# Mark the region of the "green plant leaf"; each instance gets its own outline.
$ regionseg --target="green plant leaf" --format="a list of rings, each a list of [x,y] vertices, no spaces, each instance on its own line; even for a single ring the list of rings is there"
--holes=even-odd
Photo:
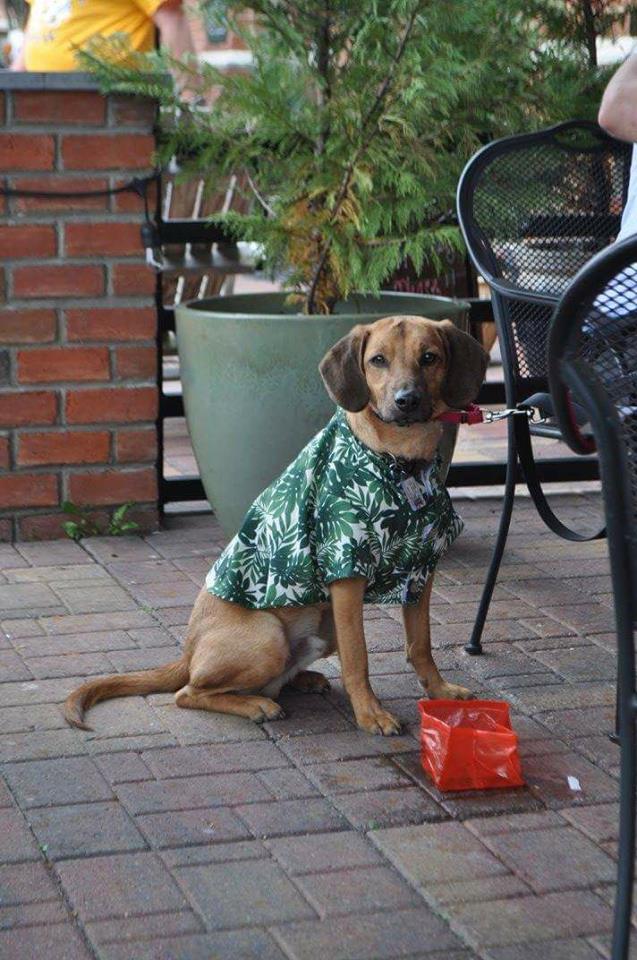
[[[62,528],[69,537],[74,540],[78,540],[82,538],[83,534],[80,524],[70,521],[63,523]]]
[[[134,521],[127,521],[119,525],[118,529],[122,532],[133,532],[139,530],[140,528],[138,523]]]
[[[133,504],[129,502],[122,505],[115,510],[112,516],[112,522],[118,523],[123,520],[126,514]]]

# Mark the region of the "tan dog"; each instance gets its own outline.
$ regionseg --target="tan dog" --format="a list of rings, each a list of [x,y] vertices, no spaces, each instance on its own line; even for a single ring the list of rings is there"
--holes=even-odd
[[[343,678],[359,726],[366,731],[388,735],[399,732],[399,722],[381,706],[370,685],[363,622],[363,604],[367,581],[360,576],[329,582],[329,602],[310,605],[250,609],[214,595],[203,588],[195,604],[188,627],[184,653],[180,659],[158,669],[88,681],[68,697],[64,709],[67,722],[84,729],[83,712],[96,702],[113,697],[175,691],[177,706],[241,715],[258,722],[280,718],[283,714],[275,699],[284,683],[305,691],[322,692],[330,686],[324,675],[306,669],[315,659],[339,652]],[[360,324],[330,349],[319,367],[330,396],[347,414],[348,426],[358,440],[373,451],[409,461],[432,461],[442,434],[442,425],[433,418],[446,410],[461,408],[475,399],[485,373],[487,356],[477,342],[447,321],[436,322],[416,317],[388,317],[368,326]],[[403,606],[407,657],[429,697],[463,699],[470,695],[467,689],[444,681],[433,660],[430,641],[429,608],[432,580],[430,576],[417,603]]]

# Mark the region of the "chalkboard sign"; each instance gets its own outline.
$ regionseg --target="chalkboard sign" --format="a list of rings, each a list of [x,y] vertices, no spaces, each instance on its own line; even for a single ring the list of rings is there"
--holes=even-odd
[[[461,298],[476,295],[474,280],[464,254],[458,253],[444,253],[440,255],[442,265],[425,261],[418,272],[410,259],[405,260],[395,273],[384,285],[384,289],[400,292],[454,297]]]

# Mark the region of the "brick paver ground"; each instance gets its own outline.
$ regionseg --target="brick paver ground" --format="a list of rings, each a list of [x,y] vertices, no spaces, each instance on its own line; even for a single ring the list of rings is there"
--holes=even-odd
[[[436,576],[432,609],[438,661],[450,679],[468,683],[479,696],[508,699],[520,738],[527,789],[442,795],[427,781],[419,765],[416,704],[420,688],[403,660],[400,610],[371,608],[366,611],[371,673],[376,690],[406,725],[399,739],[375,738],[356,730],[335,662],[323,664],[333,688],[324,698],[283,692],[287,719],[259,727],[239,718],[178,710],[168,694],[112,701],[94,708],[90,734],[66,728],[60,713],[61,700],[84,676],[153,666],[176,656],[196,590],[224,541],[210,516],[171,519],[166,530],[146,538],[88,539],[80,545],[70,542],[0,545],[0,755],[5,783],[0,785],[0,956],[5,960],[42,956],[50,960],[379,960],[596,960],[608,956],[617,840],[618,751],[606,736],[613,723],[614,633],[605,543],[566,544],[545,531],[525,498],[520,501],[487,629],[485,657],[472,659],[463,654],[493,541],[499,502],[483,499],[459,503],[467,527]],[[562,517],[585,526],[600,509],[594,495],[555,498]]]

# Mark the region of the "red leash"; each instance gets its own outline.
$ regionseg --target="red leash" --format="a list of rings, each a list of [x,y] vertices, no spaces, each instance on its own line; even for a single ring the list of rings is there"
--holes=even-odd
[[[462,410],[445,412],[432,419],[443,422],[462,425],[474,425],[484,423],[492,423],[516,415],[526,416],[532,423],[546,423],[548,418],[541,413],[540,409],[534,406],[513,408],[497,411],[484,411],[476,404],[472,403]]]
[[[435,419],[439,421],[456,424],[464,424],[473,425],[485,422],[485,418],[483,410],[475,404],[471,402],[465,409],[458,411],[449,411],[438,415]]]

